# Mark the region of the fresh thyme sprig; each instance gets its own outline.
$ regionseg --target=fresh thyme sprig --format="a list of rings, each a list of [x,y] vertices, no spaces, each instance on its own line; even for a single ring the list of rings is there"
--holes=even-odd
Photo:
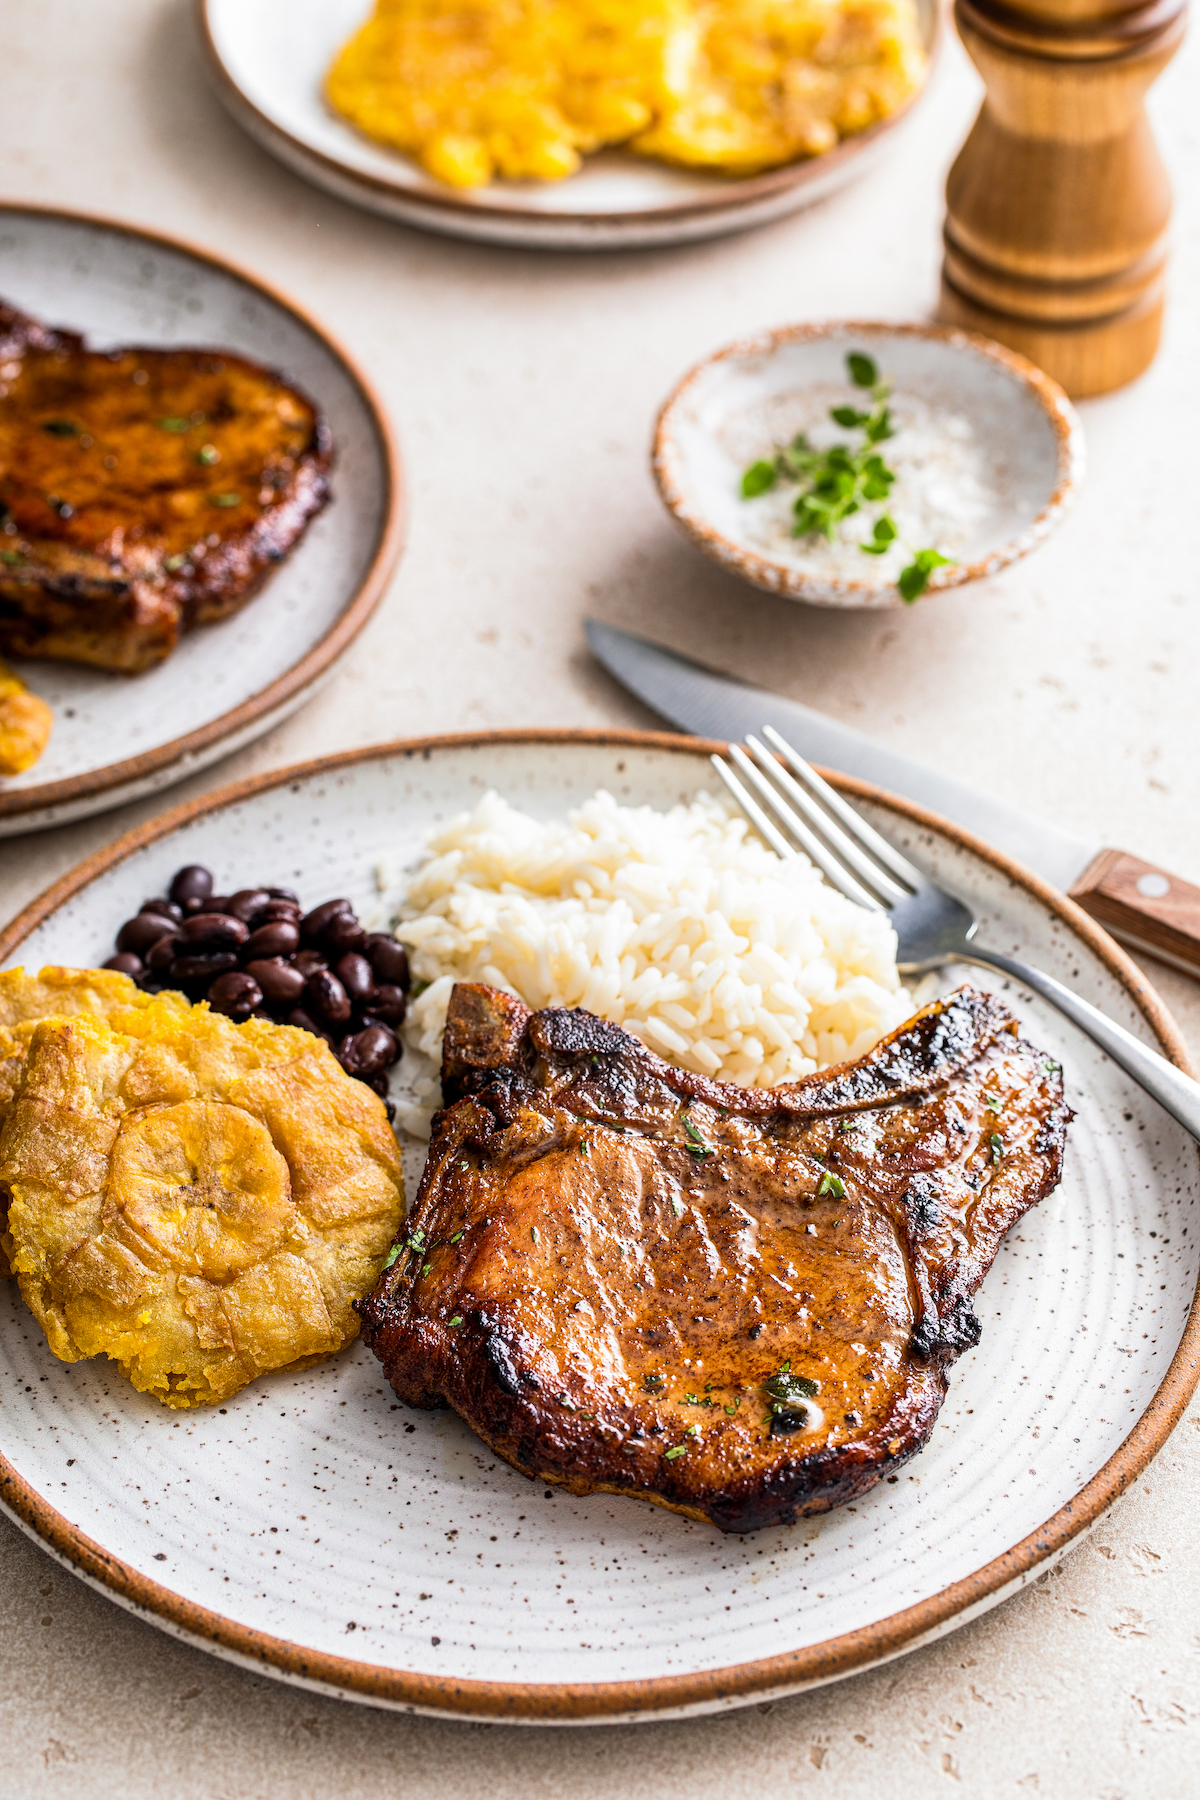
[[[845,357],[849,375],[854,385],[869,392],[872,407],[867,412],[850,405],[830,408],[830,418],[843,428],[861,430],[864,439],[857,449],[839,443],[824,450],[813,449],[803,432],[771,458],[757,461],[742,474],[741,497],[753,499],[774,488],[781,480],[804,484],[794,504],[793,537],[823,535],[833,544],[839,524],[868,504],[887,500],[896,477],[875,446],[896,435],[889,404],[893,384],[881,381],[874,360],[856,350]],[[954,561],[932,547],[912,552],[912,561],[901,570],[896,582],[903,599],[911,603],[924,591],[934,570]],[[886,510],[874,520],[871,537],[858,548],[868,555],[884,555],[898,539],[898,528]]]

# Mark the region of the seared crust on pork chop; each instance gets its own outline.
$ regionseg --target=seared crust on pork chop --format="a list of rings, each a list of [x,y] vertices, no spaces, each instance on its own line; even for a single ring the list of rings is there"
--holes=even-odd
[[[94,352],[74,333],[53,330],[0,303],[0,650],[14,655],[80,662],[123,672],[138,673],[167,656],[185,630],[226,617],[250,598],[328,500],[329,432],[311,402],[268,369],[222,350],[129,348]]]
[[[1019,1037],[1017,1021],[995,996],[966,988],[927,1007],[862,1059],[769,1091],[720,1084],[667,1065],[624,1032],[579,1010],[530,1011],[508,994],[463,983],[453,993],[444,1044],[443,1095],[417,1203],[398,1241],[400,1253],[361,1308],[365,1335],[400,1398],[416,1408],[450,1404],[497,1453],[527,1474],[572,1490],[626,1492],[740,1534],[854,1500],[926,1443],[947,1390],[947,1369],[981,1334],[970,1304],[1007,1230],[1059,1182],[1068,1120],[1059,1066]]]

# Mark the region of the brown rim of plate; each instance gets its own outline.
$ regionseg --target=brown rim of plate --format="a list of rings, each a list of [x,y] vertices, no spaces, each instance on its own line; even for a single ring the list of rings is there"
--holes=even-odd
[[[301,306],[277,289],[232,262],[182,239],[110,218],[56,207],[1,201],[0,214],[61,221],[149,243],[190,258],[240,282],[292,316],[333,354],[357,389],[373,425],[384,470],[383,516],[374,556],[356,592],[324,636],[276,680],[234,708],[193,731],[133,757],[57,781],[10,791],[0,790],[0,821],[71,803],[146,779],[242,732],[290,701],[301,703],[305,690],[317,682],[349,647],[378,606],[404,546],[407,524],[407,496],[400,453],[384,407],[369,380],[343,346]]]
[[[543,215],[516,204],[477,207],[448,185],[444,194],[408,187],[353,168],[304,142],[264,113],[234,80],[216,46],[209,19],[209,0],[195,0],[197,23],[208,62],[222,99],[233,113],[251,116],[256,130],[273,145],[285,145],[290,155],[307,160],[332,176],[367,190],[372,196],[402,199],[405,205],[429,214],[430,222],[464,216],[529,225],[597,227],[616,221],[644,224],[712,217],[811,183],[823,170],[839,167],[907,117],[928,90],[945,35],[942,0],[931,0],[932,23],[926,50],[928,65],[923,85],[896,112],[842,141],[832,150],[753,177],[734,178],[708,196],[631,212],[558,212]]]
[[[739,544],[696,516],[673,474],[675,409],[686,399],[691,388],[715,363],[768,354],[782,345],[828,338],[909,337],[937,341],[979,356],[1017,379],[1033,394],[1053,430],[1057,454],[1054,489],[1039,513],[1017,536],[969,564],[956,564],[933,575],[923,597],[997,573],[1035,548],[1050,532],[1074,497],[1081,479],[1082,432],[1079,417],[1062,387],[1023,355],[985,336],[955,326],[837,319],[775,328],[735,340],[693,366],[671,392],[658,413],[652,444],[651,467],[662,500],[678,524],[699,548],[724,567],[766,591],[820,603],[814,590],[836,593],[838,598],[825,604],[875,605],[891,584],[808,573]]]
[[[410,1673],[315,1651],[236,1623],[177,1595],[104,1551],[46,1502],[0,1453],[0,1504],[86,1579],[163,1627],[246,1663],[372,1703],[480,1719],[577,1724],[741,1703],[830,1681],[886,1661],[953,1627],[956,1617],[985,1607],[1012,1585],[1023,1584],[1098,1522],[1161,1448],[1188,1405],[1200,1377],[1200,1307],[1193,1302],[1178,1348],[1158,1389],[1129,1435],[1105,1465],[1043,1525],[993,1561],[925,1600],[880,1621],[799,1651],[695,1674],[601,1683],[505,1683]],[[85,860],[28,905],[0,935],[0,967],[35,928],[90,882],[141,849],[196,819],[277,788],[384,758],[507,745],[589,745],[673,752],[693,759],[728,750],[725,743],[658,731],[527,729],[428,737],[352,750],[240,781],[160,815]],[[938,815],[859,780],[833,773],[832,780],[851,798],[877,803],[967,849],[1031,894],[1091,949],[1128,992],[1170,1060],[1191,1075],[1188,1049],[1168,1011],[1127,955],[1078,906],[1027,870]]]

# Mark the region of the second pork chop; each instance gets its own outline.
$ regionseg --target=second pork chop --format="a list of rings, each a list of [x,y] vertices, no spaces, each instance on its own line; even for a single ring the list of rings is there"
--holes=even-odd
[[[418,1408],[449,1403],[504,1459],[541,1480],[640,1497],[737,1533],[786,1522],[858,1497],[925,1445],[947,1389],[947,1369],[981,1334],[970,1304],[1008,1228],[1059,1182],[1068,1114],[1058,1065],[1019,1037],[1017,1022],[996,997],[966,988],[930,1006],[860,1060],[769,1091],[715,1083],[664,1063],[627,1034],[579,1010],[533,1012],[499,990],[462,984],[452,994],[442,1067],[446,1109],[438,1115],[421,1189],[393,1262],[361,1309],[365,1335],[401,1399]]]

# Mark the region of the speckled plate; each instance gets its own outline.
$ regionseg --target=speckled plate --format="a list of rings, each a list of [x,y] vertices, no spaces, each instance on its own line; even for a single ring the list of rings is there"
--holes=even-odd
[[[333,499],[260,592],[235,617],[189,634],[163,664],[135,678],[53,662],[16,662],[23,679],[55,709],[55,724],[48,750],[25,776],[0,779],[0,837],[58,825],[121,804],[184,779],[262,735],[312,697],[379,604],[403,543],[404,503],[400,463],[385,417],[367,382],[344,352],[294,304],[249,276],[197,249],[117,223],[37,208],[0,205],[0,297],[50,323],[83,332],[92,344],[201,345],[230,348],[282,370],[316,401],[329,421],[334,438]]]
[[[739,1540],[633,1500],[552,1492],[503,1465],[453,1415],[401,1409],[362,1345],[319,1368],[262,1379],[218,1411],[176,1415],[137,1395],[107,1363],[58,1364],[11,1283],[0,1292],[0,1504],[68,1568],[153,1623],[243,1665],[356,1700],[449,1716],[558,1723],[689,1715],[799,1690],[868,1667],[946,1632],[1028,1582],[1081,1538],[1163,1443],[1195,1387],[1200,1326],[1188,1322],[1200,1258],[1197,1147],[1079,1035],[1026,992],[1010,996],[1033,1039],[1064,1062],[1074,1121],[1062,1187],[1008,1238],[977,1300],[983,1343],[963,1357],[929,1448],[854,1507]],[[0,936],[0,963],[89,962],[105,955],[115,926],[183,861],[212,862],[223,884],[272,877],[314,897],[345,892],[364,907],[380,904],[376,867],[415,856],[425,831],[494,787],[546,817],[605,786],[622,798],[668,806],[708,782],[707,744],[663,735],[545,733],[435,740],[362,752],[273,774],[193,803],[134,832],[61,881]],[[961,832],[850,780],[843,784],[916,862],[973,897],[988,942],[1041,964],[1183,1063],[1180,1035],[1128,960],[1076,907]]]
[[[404,223],[462,238],[534,248],[585,250],[644,247],[697,241],[769,222],[827,197],[878,162],[922,95],[892,117],[850,138],[825,155],[742,180],[686,170],[616,151],[589,157],[576,175],[556,183],[496,181],[484,189],[456,190],[426,174],[416,162],[366,138],[333,112],[323,96],[324,77],[337,51],[372,12],[371,0],[194,0],[216,90],[234,117],[265,148],[309,180],[342,198]],[[936,0],[917,0],[923,34],[932,57],[940,45],[941,15]]]
[[[1029,360],[988,338],[946,326],[835,320],[765,331],[726,346],[691,369],[664,403],[655,430],[651,464],[661,498],[678,525],[699,549],[730,572],[766,590],[815,604],[871,608],[904,606],[895,578],[910,554],[928,543],[897,544],[887,560],[852,551],[833,566],[823,539],[790,537],[795,488],[783,485],[747,502],[740,491],[744,469],[815,426],[827,427],[830,404],[863,403],[863,392],[849,386],[845,357],[854,349],[867,353],[894,388],[895,438],[881,446],[883,457],[896,462],[904,451],[904,404],[915,400],[953,431],[940,462],[926,446],[919,477],[933,493],[943,490],[942,517],[958,515],[958,541],[934,544],[957,559],[932,575],[927,594],[993,575],[1038,547],[1067,513],[1083,480],[1086,460],[1082,422],[1062,388]],[[860,513],[854,539],[870,535]],[[903,502],[892,507],[903,528]]]

